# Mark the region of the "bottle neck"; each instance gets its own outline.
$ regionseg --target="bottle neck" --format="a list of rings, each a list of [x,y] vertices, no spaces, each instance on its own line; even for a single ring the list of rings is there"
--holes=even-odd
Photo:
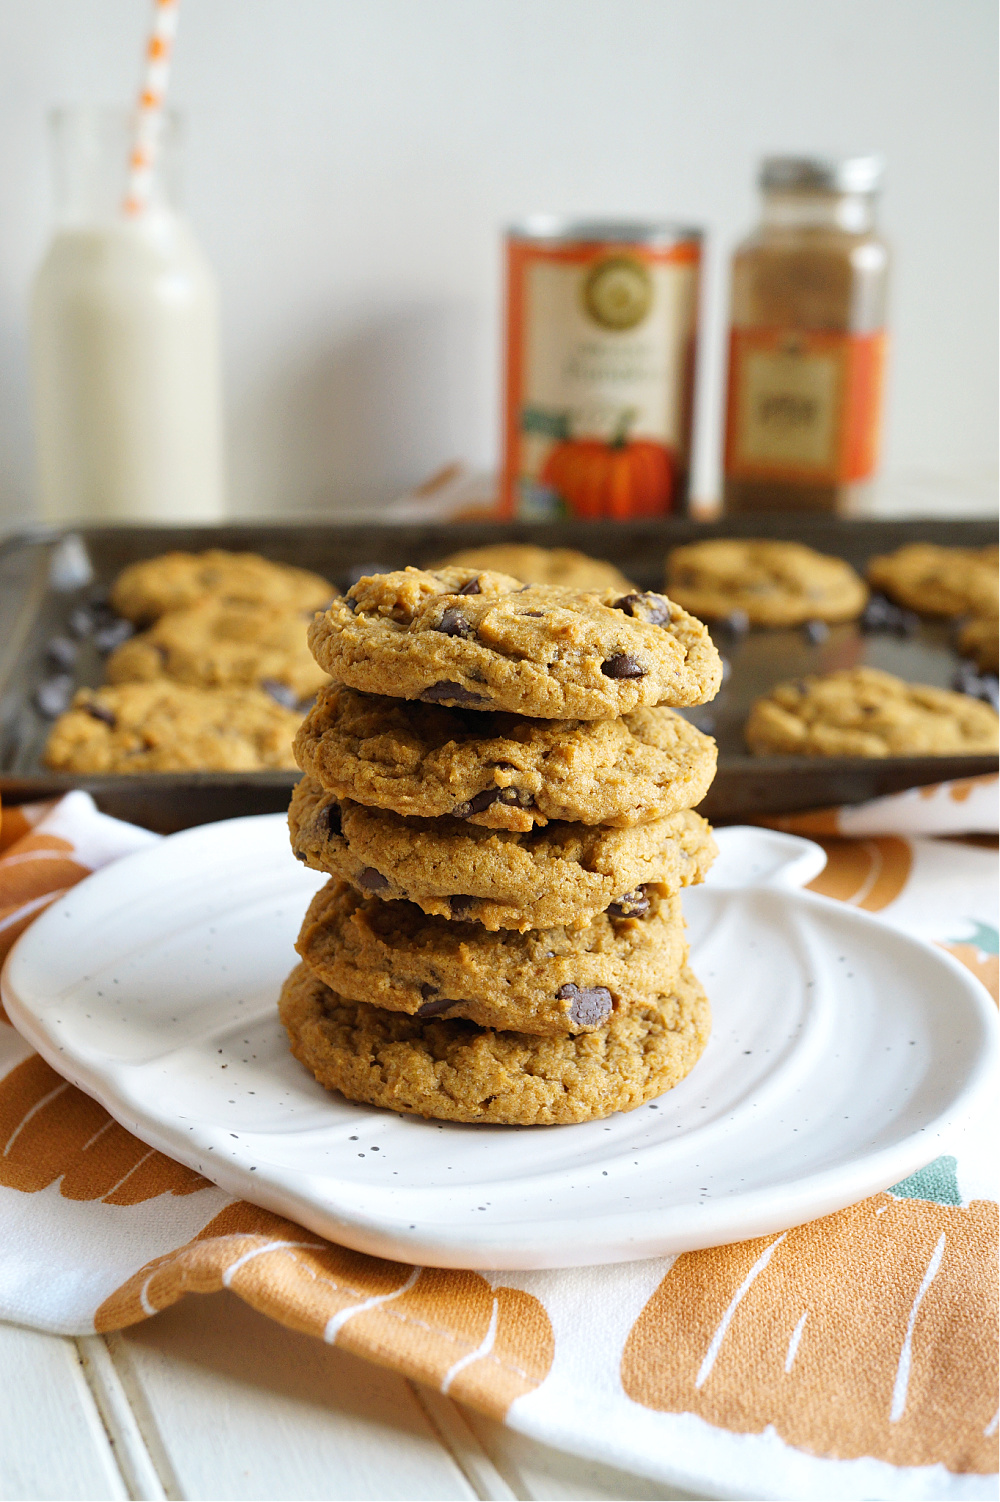
[[[762,209],[762,226],[765,230],[814,229],[836,230],[853,234],[864,234],[872,232],[875,226],[875,195],[864,193],[785,193],[773,191],[764,193]]]
[[[133,118],[129,110],[97,106],[77,106],[53,110],[49,119],[55,195],[55,221],[58,228],[104,225],[122,221],[128,182],[129,161],[134,139]],[[168,113],[163,121],[158,160],[150,197],[149,212],[160,218],[170,215],[176,206],[177,192],[178,134],[176,118]]]

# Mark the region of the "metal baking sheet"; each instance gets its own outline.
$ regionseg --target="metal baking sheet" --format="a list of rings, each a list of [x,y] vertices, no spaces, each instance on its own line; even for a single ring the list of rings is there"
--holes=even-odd
[[[699,523],[685,518],[633,523],[381,525],[249,523],[209,527],[84,527],[73,533],[43,530],[11,537],[0,545],[0,795],[8,803],[54,795],[70,787],[86,787],[106,812],[164,831],[242,814],[283,810],[296,775],[289,772],[66,776],[49,773],[40,761],[50,723],[37,708],[38,687],[57,671],[47,654],[53,638],[68,635],[73,612],[102,597],[125,564],[174,549],[197,550],[212,547],[251,551],[318,571],[338,583],[359,564],[425,564],[463,547],[506,540],[572,547],[613,562],[641,588],[661,588],[667,550],[684,542],[719,536],[756,536],[796,540],[846,559],[863,572],[868,557],[917,540],[957,546],[985,546],[996,541],[994,521],[889,521],[770,515]],[[913,637],[862,633],[856,624],[833,627],[823,641],[812,641],[804,630],[757,630],[739,638],[723,627],[712,632],[731,670],[718,699],[690,716],[716,737],[720,749],[719,773],[701,811],[718,822],[863,800],[903,788],[995,770],[997,758],[986,756],[851,758],[751,757],[744,751],[742,727],[752,701],[782,679],[865,663],[911,680],[950,688],[958,665],[949,622],[923,622]],[[71,670],[74,686],[102,682],[104,661],[91,638],[85,638]]]

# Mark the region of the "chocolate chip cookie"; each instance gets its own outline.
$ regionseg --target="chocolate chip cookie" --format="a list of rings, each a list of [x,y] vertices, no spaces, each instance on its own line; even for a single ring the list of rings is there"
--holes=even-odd
[[[1000,643],[997,638],[1000,627],[997,615],[989,616],[973,616],[961,628],[958,639],[958,647],[962,655],[972,658],[981,671],[996,673],[1000,664]]]
[[[499,572],[532,584],[540,584],[582,591],[613,589],[620,594],[632,591],[636,588],[614,565],[568,548],[544,548],[529,544],[502,543],[462,550],[429,567],[434,571],[449,568]]]
[[[115,611],[135,622],[148,623],[171,611],[186,609],[210,597],[230,603],[266,605],[292,611],[312,612],[325,607],[336,592],[331,584],[316,573],[271,561],[253,553],[235,553],[213,549],[200,553],[173,552],[129,565],[116,579],[109,598]]]
[[[327,792],[308,775],[295,788],[289,811],[291,841],[295,855],[307,865],[350,881],[360,892],[386,899],[408,899],[430,914],[478,922],[490,930],[582,925],[609,908],[626,915],[646,899],[636,890],[650,882],[661,882],[671,891],[702,881],[717,852],[708,823],[687,809],[643,825],[618,830],[561,821],[527,833],[480,828],[456,819],[405,818],[390,811],[371,809]]]
[[[364,898],[350,884],[334,879],[313,898],[295,947],[314,975],[343,997],[426,1019],[434,1017],[464,1018],[483,1026],[563,1037],[605,1026],[613,1012],[644,1002],[651,995],[670,989],[688,955],[679,897],[654,882],[635,895],[631,917],[600,913],[581,928],[556,927],[519,933],[510,929],[491,933],[477,923],[428,917],[414,903]]]
[[[137,773],[193,771],[255,771],[270,768],[294,768],[292,742],[300,717],[258,689],[203,689],[159,679],[148,683],[131,683],[77,691],[70,709],[55,722],[44,753],[45,764],[56,771],[82,773]]]
[[[754,754],[782,753],[815,756],[868,756],[970,754],[996,752],[998,745],[998,716],[990,706],[964,695],[929,686],[909,684],[887,673],[869,668],[856,668],[780,684],[753,705],[745,730],[747,745]]]
[[[541,718],[604,718],[654,704],[687,705],[710,700],[721,682],[721,661],[705,627],[662,595],[606,591],[587,593],[526,584],[502,574],[461,569],[407,570],[364,578],[314,620],[308,638],[318,662],[331,677],[361,691],[475,709],[499,709]]]
[[[952,617],[970,613],[981,617],[996,615],[998,607],[998,548],[970,549],[919,543],[905,546],[892,553],[871,558],[868,568],[869,582],[899,603],[921,614]]]
[[[716,772],[715,742],[666,707],[637,709],[618,719],[549,721],[493,711],[462,710],[369,694],[334,684],[324,690],[299,730],[295,752],[303,769],[337,795],[409,816],[437,817],[447,814],[485,827],[525,831],[554,819],[618,827],[642,823],[699,803]]]
[[[668,557],[665,588],[672,600],[701,619],[718,620],[743,611],[752,625],[771,627],[796,626],[815,619],[831,623],[852,620],[861,614],[869,594],[863,581],[848,563],[795,542],[729,538],[717,538],[673,549]]]
[[[345,999],[328,988],[303,963],[284,983],[278,1008],[294,1054],[325,1088],[338,1091],[351,1100],[436,1119],[474,1123],[539,1125],[579,1123],[637,1107],[669,1090],[690,1071],[705,1047],[711,1026],[710,1006],[701,985],[686,966],[669,991],[614,1013],[605,1028],[575,1036],[551,1037],[481,1028],[466,1020],[423,1020]]]
[[[168,678],[180,682],[208,687],[261,686],[289,708],[299,701],[311,700],[328,679],[309,651],[305,627],[312,613],[298,613],[266,605],[230,604],[220,600],[207,600],[186,610],[166,613],[149,629],[121,645],[107,660],[107,679],[112,683]]]

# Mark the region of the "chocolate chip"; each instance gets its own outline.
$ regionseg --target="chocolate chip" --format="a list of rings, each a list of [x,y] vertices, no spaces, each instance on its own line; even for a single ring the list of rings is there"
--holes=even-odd
[[[36,707],[47,718],[56,718],[67,709],[73,693],[74,683],[72,676],[64,673],[48,678],[38,685],[34,695]]]
[[[521,618],[537,618],[541,619],[544,618],[544,612],[538,611],[519,612]]]
[[[342,812],[339,803],[333,801],[326,810],[326,822],[328,835],[335,837],[340,836],[342,831]]]
[[[909,637],[916,633],[919,628],[919,617],[913,612],[900,607],[883,594],[873,592],[859,620],[860,629],[864,634],[879,633],[887,633]]]
[[[746,635],[750,628],[750,621],[747,612],[739,608],[729,613],[721,623],[732,637],[741,637]]]
[[[467,639],[474,635],[474,629],[466,616],[457,607],[449,607],[444,611],[438,624],[434,629],[452,637]]]
[[[985,673],[980,674],[972,664],[963,662],[952,680],[952,686],[954,690],[990,704],[994,710],[1000,710],[998,702],[998,675]]]
[[[582,1026],[592,1026],[600,1024],[609,1016],[613,1008],[613,1001],[610,991],[603,987],[581,988],[571,982],[562,986],[556,994],[557,999],[570,1001],[569,1016],[571,1021]]]
[[[645,916],[649,912],[650,903],[644,888],[640,887],[632,891],[623,894],[608,906],[606,912],[610,917],[625,918],[636,918]]]
[[[93,613],[85,607],[79,607],[72,611],[68,619],[68,626],[73,635],[80,639],[89,637],[94,629],[95,623]]]
[[[117,618],[101,625],[94,632],[93,640],[97,650],[103,654],[108,654],[128,640],[135,634],[135,627],[131,622],[123,618]]]
[[[815,645],[822,644],[829,636],[829,627],[827,623],[821,620],[812,620],[804,624],[803,631],[808,641]]]
[[[307,857],[306,853],[296,848],[294,851],[295,858],[302,863],[307,863]]]
[[[390,884],[387,878],[372,867],[364,867],[358,875],[358,883],[365,891],[378,892],[388,889]]]
[[[420,1018],[431,1018],[440,1014],[459,1004],[457,1000],[450,998],[438,998],[431,1000],[425,1001],[418,1009],[415,1015]]]
[[[461,919],[469,913],[476,899],[468,895],[454,894],[449,897],[449,906],[452,917]]]
[[[471,692],[459,684],[447,681],[441,681],[431,685],[422,691],[419,696],[420,700],[424,702],[442,702],[453,701],[458,704],[485,704],[489,702],[488,697]]]
[[[619,652],[603,662],[602,667],[602,673],[612,679],[636,679],[647,676],[647,672],[632,655],[624,652]]]
[[[466,583],[458,592],[459,595],[470,596],[477,595],[482,593],[478,575]]]
[[[68,669],[72,667],[76,660],[79,649],[77,643],[65,636],[59,636],[51,639],[46,645],[46,656],[54,663],[61,668]]]
[[[86,712],[93,718],[106,724],[114,729],[117,723],[115,715],[99,703],[91,702],[85,705]]]
[[[454,817],[465,819],[485,811],[496,802],[527,808],[533,807],[533,799],[530,794],[511,787],[501,788],[495,787],[482,791],[469,800],[456,806],[452,811]]]
[[[392,572],[394,567],[385,563],[372,562],[353,565],[345,572],[340,581],[341,587],[345,593],[364,578]]]
[[[298,707],[298,700],[294,691],[286,684],[271,678],[267,678],[260,681],[260,687],[276,702],[282,706],[293,710]]]
[[[616,601],[614,607],[633,617],[654,625],[668,625],[671,618],[670,602],[662,595],[649,591],[641,593],[630,593]]]

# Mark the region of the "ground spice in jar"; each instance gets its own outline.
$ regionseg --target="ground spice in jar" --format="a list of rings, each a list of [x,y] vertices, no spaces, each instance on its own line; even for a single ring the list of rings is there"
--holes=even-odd
[[[765,159],[759,179],[764,199],[761,226],[736,249],[733,262],[730,355],[726,424],[725,505],[728,512],[777,510],[851,513],[862,506],[877,465],[886,341],[885,312],[888,252],[874,229],[874,207],[883,167],[878,158],[867,157],[835,162],[798,158]]]

